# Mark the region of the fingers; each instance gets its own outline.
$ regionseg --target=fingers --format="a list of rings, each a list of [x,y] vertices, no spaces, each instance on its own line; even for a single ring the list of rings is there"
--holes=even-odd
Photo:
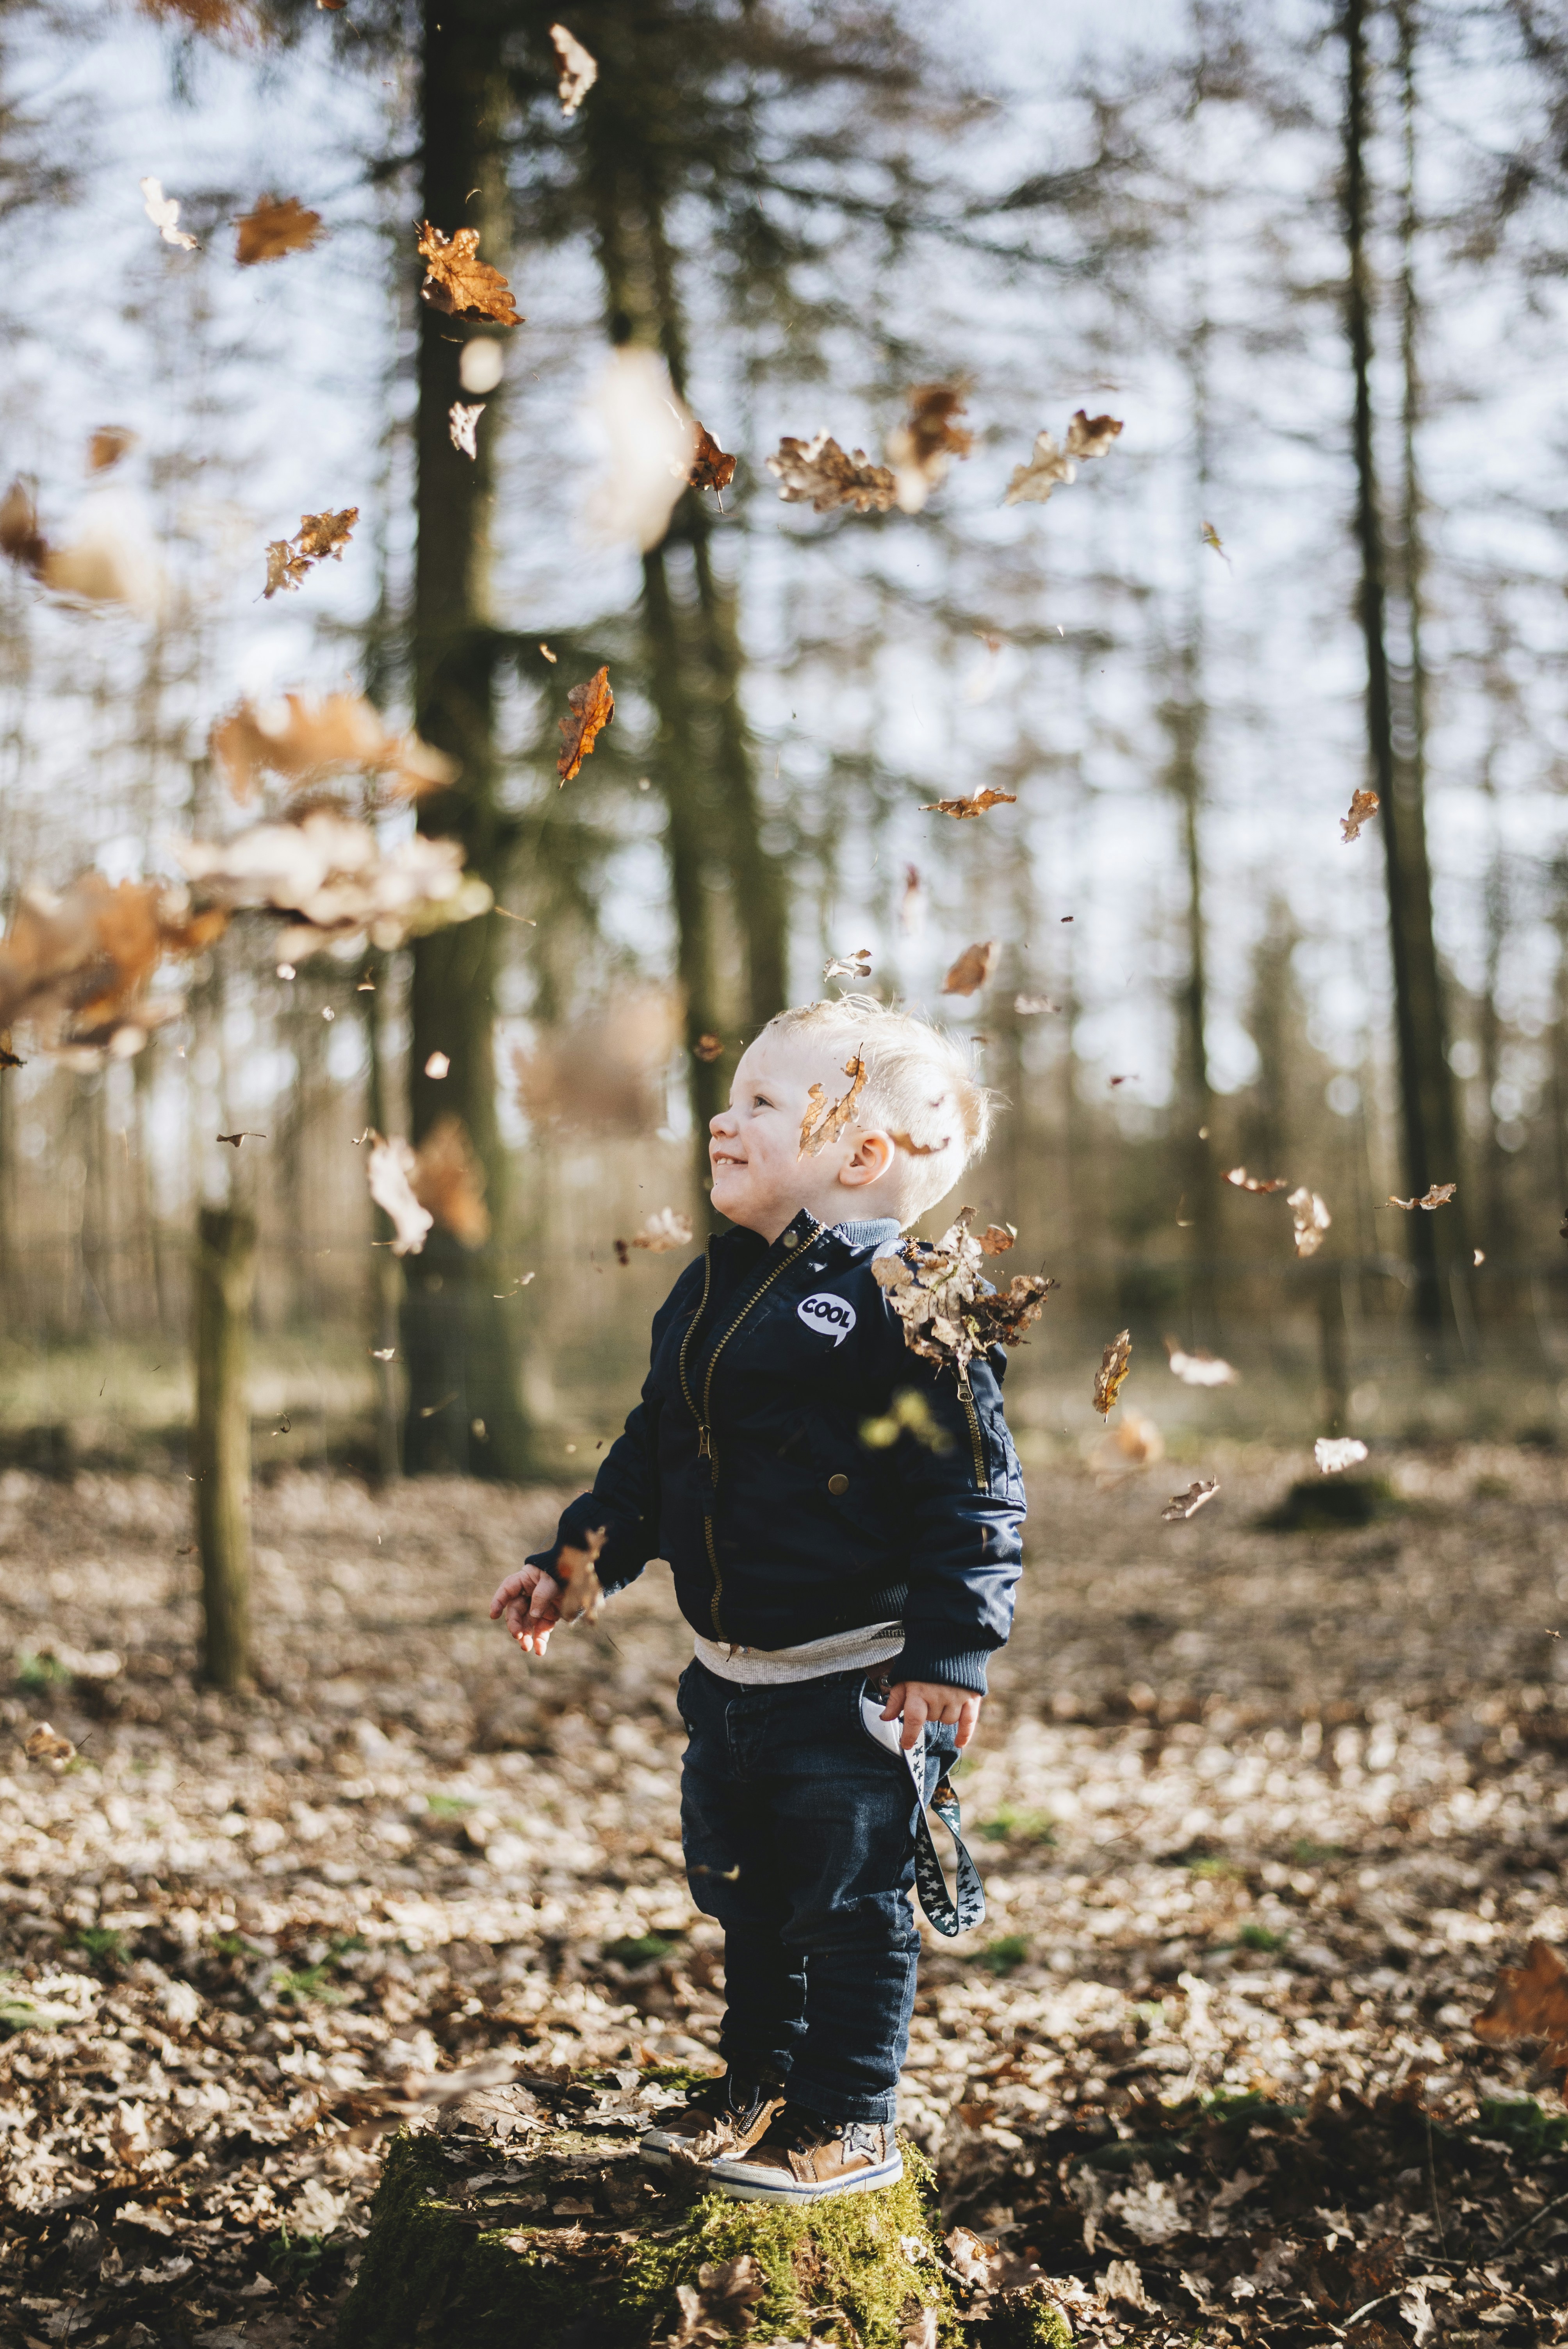
[[[909,1751],[917,1744],[930,1715],[926,1697],[914,1688],[905,1690],[903,1706],[903,1723],[901,1743],[903,1750]]]
[[[507,1576],[499,1586],[490,1602],[489,1612],[491,1619],[497,1619],[508,1607],[509,1603],[520,1596],[531,1579],[530,1570],[525,1568]]]
[[[957,1714],[956,1746],[961,1751],[967,1746],[975,1733],[980,1714],[982,1700],[977,1695],[969,1695],[963,1702]]]
[[[906,1691],[905,1684],[900,1683],[892,1686],[889,1691],[886,1703],[880,1718],[883,1721],[896,1719],[903,1710]]]

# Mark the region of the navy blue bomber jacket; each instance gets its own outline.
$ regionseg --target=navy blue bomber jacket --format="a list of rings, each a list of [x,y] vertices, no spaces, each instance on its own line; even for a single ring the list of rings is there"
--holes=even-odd
[[[587,1530],[606,1529],[596,1570],[607,1593],[633,1582],[651,1557],[668,1559],[685,1619],[705,1636],[735,1645],[776,1650],[857,1627],[903,1618],[906,1645],[884,1669],[892,1678],[938,1682],[985,1692],[987,1656],[1009,1636],[1026,1503],[1018,1461],[1005,1422],[1000,1387],[1006,1359],[999,1346],[971,1362],[967,1394],[953,1371],[913,1353],[871,1266],[898,1233],[891,1219],[824,1227],[803,1210],[776,1242],[734,1227],[685,1268],[653,1321],[651,1363],[640,1401],[601,1466],[593,1486],[562,1512],[556,1538],[580,1547]],[[905,1431],[891,1447],[868,1448],[859,1431],[908,1388],[919,1390],[947,1442],[938,1450]],[[529,1560],[550,1568],[554,1549]]]

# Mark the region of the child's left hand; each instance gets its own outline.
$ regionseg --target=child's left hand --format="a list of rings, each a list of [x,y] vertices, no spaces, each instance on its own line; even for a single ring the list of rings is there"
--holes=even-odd
[[[903,1716],[902,1748],[906,1751],[913,1748],[925,1723],[956,1723],[956,1746],[962,1751],[973,1738],[984,1699],[970,1690],[940,1683],[908,1682],[891,1686],[881,1719],[887,1721]]]

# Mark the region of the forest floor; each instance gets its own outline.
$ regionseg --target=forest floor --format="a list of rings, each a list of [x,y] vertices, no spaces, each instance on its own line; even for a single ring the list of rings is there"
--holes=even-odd
[[[1259,1522],[1308,1463],[1277,1450],[1214,1448],[1222,1496],[1186,1525],[1161,1524],[1169,1469],[1106,1485],[1083,1468],[1037,1480],[1020,1621],[958,1789],[987,1881],[990,1916],[968,1941],[929,1944],[901,2110],[936,2172],[960,2261],[1045,2274],[1080,2340],[1531,2343],[1568,2337],[1568,2119],[1522,2055],[1481,2046],[1469,2022],[1532,1937],[1568,1946],[1567,1461],[1551,1451],[1462,1445],[1377,1460],[1393,1496],[1377,1522],[1338,1532],[1266,1531]],[[8,1472],[0,1496],[0,2339],[267,2349],[324,2338],[363,2239],[389,2120],[449,2068],[511,2050],[532,2069],[710,2063],[722,1993],[719,1939],[690,1904],[678,1853],[676,1676],[690,1646],[660,1569],[528,1666],[484,1619],[493,1581],[551,1526],[558,1496],[434,1482],[377,1493],[345,1476],[288,1472],[257,1492],[256,1693],[227,1700],[198,1687],[189,1484],[182,1478]],[[46,1719],[77,1756],[28,1761],[25,1741]]]

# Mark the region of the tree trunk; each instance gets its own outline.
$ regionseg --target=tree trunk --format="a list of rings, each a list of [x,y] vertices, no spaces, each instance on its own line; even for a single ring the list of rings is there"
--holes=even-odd
[[[1392,689],[1387,643],[1387,564],[1371,401],[1372,297],[1367,241],[1370,211],[1366,153],[1369,129],[1367,42],[1367,0],[1347,0],[1341,23],[1346,48],[1343,214],[1347,262],[1346,315],[1354,383],[1353,440],[1357,486],[1355,528],[1360,561],[1359,607],[1367,665],[1366,717],[1371,781],[1379,797],[1384,833],[1407,1189],[1418,1196],[1431,1185],[1458,1179],[1457,1133],[1440,977],[1434,937],[1417,689],[1400,757],[1396,761]],[[1457,1205],[1436,1213],[1414,1212],[1407,1219],[1419,1326],[1439,1338],[1454,1330],[1454,1307],[1446,1274],[1462,1261],[1463,1228]],[[1414,445],[1417,403],[1413,342],[1407,352],[1407,593],[1412,626],[1411,654],[1418,655],[1418,514],[1415,501]],[[1411,684],[1418,679],[1418,659],[1411,658]]]
[[[366,956],[359,998],[363,1008],[366,1041],[366,1105],[369,1126],[383,1136],[389,1127],[380,992],[386,982],[390,958],[374,948]],[[377,1353],[389,1357],[397,1345],[402,1271],[388,1244],[395,1235],[391,1219],[380,1206],[371,1206],[376,1244],[372,1249],[372,1323]],[[378,1473],[383,1482],[395,1481],[401,1474],[400,1424],[395,1362],[391,1358],[377,1360],[377,1450]]]
[[[203,1676],[221,1688],[234,1689],[249,1676],[251,1430],[247,1382],[251,1313],[254,1289],[256,1226],[253,1217],[242,1210],[203,1207],[199,1211],[195,1282],[196,1419],[194,1432],[197,1530],[201,1568],[204,1632]]]
[[[526,1474],[530,1451],[497,1276],[496,1254],[505,1226],[507,1171],[496,1119],[493,1030],[498,926],[493,916],[459,925],[414,942],[410,999],[410,1121],[416,1144],[441,1117],[459,1117],[485,1174],[492,1241],[470,1252],[438,1229],[408,1266],[403,1324],[408,1389],[404,1467],[506,1475]],[[461,842],[469,869],[501,891],[513,830],[499,804],[493,725],[495,642],[488,607],[488,531],[496,419],[492,397],[473,461],[451,446],[449,410],[460,395],[459,348],[476,327],[421,304],[419,326],[414,650],[416,720],[420,734],[460,763],[459,779],[421,805],[420,829]],[[502,99],[496,25],[475,0],[426,0],[423,14],[422,201],[425,218],[447,233],[478,222],[491,262],[502,261],[503,184],[499,136]],[[450,1072],[439,1081],[425,1072],[432,1054],[445,1055]]]

